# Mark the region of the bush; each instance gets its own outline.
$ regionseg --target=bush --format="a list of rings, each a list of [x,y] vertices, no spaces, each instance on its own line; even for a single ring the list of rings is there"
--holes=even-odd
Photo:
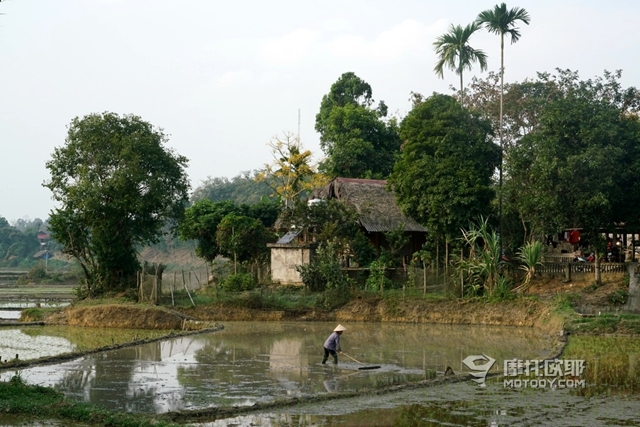
[[[39,308],[28,308],[23,310],[22,309],[20,320],[22,321],[29,322],[42,321],[44,317],[43,309]]]
[[[256,284],[252,274],[248,273],[238,273],[227,276],[221,284],[222,289],[228,292],[238,292],[251,290],[255,288]]]
[[[618,289],[612,293],[609,297],[609,302],[613,305],[622,305],[626,303],[629,295],[627,290],[622,289]]]
[[[42,280],[46,278],[47,274],[45,269],[42,264],[37,264],[31,268],[26,275],[19,278],[18,280],[18,284],[37,283],[41,282]]]
[[[296,266],[296,270],[300,273],[303,283],[310,291],[317,292],[321,292],[327,289],[340,289],[348,285],[347,277],[342,272],[339,256],[337,255],[339,251],[334,242],[328,242],[322,245],[317,249],[315,257],[310,264]]]
[[[393,288],[393,284],[389,278],[387,278],[385,273],[387,266],[385,262],[380,260],[377,260],[370,263],[370,274],[366,281],[366,289],[374,291]]]

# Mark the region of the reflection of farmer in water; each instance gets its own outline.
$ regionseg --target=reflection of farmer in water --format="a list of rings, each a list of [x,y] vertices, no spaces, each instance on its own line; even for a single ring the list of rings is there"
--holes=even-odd
[[[337,353],[342,353],[340,343],[340,336],[346,329],[345,327],[339,324],[334,330],[332,334],[328,337],[324,344],[324,356],[321,364],[325,364],[328,358],[329,354],[331,354],[334,360],[334,364],[338,364],[338,358]]]
[[[339,391],[338,387],[338,383],[337,379],[328,379],[322,382],[327,392],[331,393]]]

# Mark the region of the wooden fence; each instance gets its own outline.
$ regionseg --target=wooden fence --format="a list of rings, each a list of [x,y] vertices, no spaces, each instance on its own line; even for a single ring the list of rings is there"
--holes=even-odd
[[[566,274],[567,272],[580,274],[581,273],[595,273],[595,263],[573,262],[546,262],[536,268],[536,272],[542,274]],[[604,274],[609,273],[626,273],[627,268],[625,263],[600,263],[600,272]]]

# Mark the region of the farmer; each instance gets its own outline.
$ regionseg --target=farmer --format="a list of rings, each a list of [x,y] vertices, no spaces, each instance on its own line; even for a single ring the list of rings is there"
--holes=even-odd
[[[338,358],[337,353],[342,354],[340,343],[340,337],[346,329],[345,327],[339,324],[333,331],[333,332],[327,339],[324,344],[324,356],[321,364],[325,364],[328,358],[329,354],[331,354],[334,360],[334,364],[338,364]]]

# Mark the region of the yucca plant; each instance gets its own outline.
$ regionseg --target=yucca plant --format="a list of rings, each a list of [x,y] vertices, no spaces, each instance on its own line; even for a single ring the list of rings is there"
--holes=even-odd
[[[518,255],[518,259],[523,264],[519,267],[526,272],[521,285],[513,290],[517,292],[524,292],[531,286],[531,280],[536,276],[536,267],[542,264],[542,258],[545,249],[542,243],[538,241],[529,242],[519,250]]]

